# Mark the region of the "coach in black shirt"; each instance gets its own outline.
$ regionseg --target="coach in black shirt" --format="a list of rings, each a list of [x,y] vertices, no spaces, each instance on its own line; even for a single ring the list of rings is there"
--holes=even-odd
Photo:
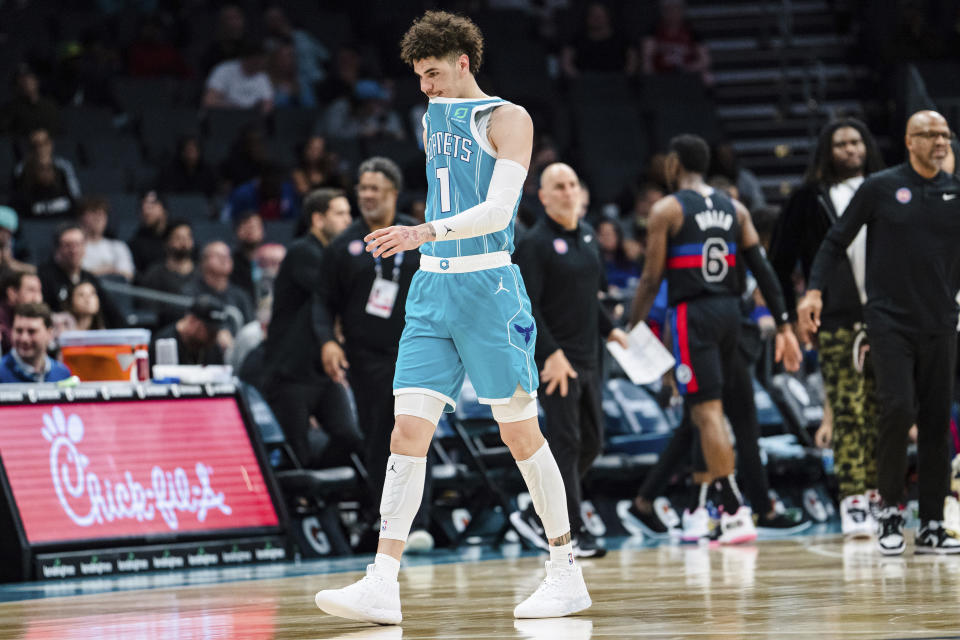
[[[314,315],[311,301],[317,291],[324,248],[350,221],[350,206],[344,192],[333,189],[318,189],[308,194],[303,203],[302,214],[307,217],[308,233],[291,244],[275,280],[272,315],[263,350],[262,388],[266,399],[303,464],[313,466],[340,462],[347,452],[360,450],[360,438],[350,397],[346,389],[325,375],[319,358],[320,348],[319,332],[322,321]],[[310,429],[310,415],[320,422],[321,431]]]
[[[956,355],[958,310],[955,298],[960,284],[960,180],[942,171],[952,135],[945,119],[934,111],[920,111],[910,118],[905,139],[910,161],[868,177],[855,195],[841,219],[831,228],[813,263],[808,292],[798,307],[798,320],[802,338],[820,327],[821,289],[863,224],[868,224],[866,274],[867,303],[864,312],[876,377],[880,412],[878,442],[879,489],[883,500],[878,538],[879,550],[886,555],[904,552],[903,519],[898,506],[904,499],[907,434],[914,421],[918,426],[919,516],[922,523],[916,537],[917,553],[960,553],[960,539],[942,526],[943,504],[949,488],[949,455],[948,434]]]
[[[365,251],[364,237],[372,231],[394,225],[416,225],[418,221],[397,212],[396,207],[402,181],[400,169],[393,161],[382,157],[371,157],[358,167],[357,201],[361,214],[326,250],[320,276],[317,316],[326,318],[320,331],[324,369],[331,378],[342,383],[348,380],[356,400],[359,423],[364,436],[364,455],[374,500],[379,500],[383,486],[394,418],[393,380],[400,338],[405,322],[405,303],[412,277],[419,267],[419,251],[407,251],[387,259],[376,259]],[[420,551],[432,548],[433,540],[425,533],[430,496],[428,473],[422,505],[407,542],[407,550]],[[339,318],[344,340],[342,347],[334,333],[334,321]]]
[[[536,361],[546,387],[539,397],[546,416],[546,436],[563,476],[575,552],[581,556],[595,556],[603,553],[584,526],[580,515],[581,479],[602,449],[602,424],[599,344],[601,336],[627,346],[626,333],[613,327],[597,296],[607,281],[594,230],[579,220],[581,189],[577,174],[567,164],[555,163],[543,170],[539,197],[548,215],[535,224],[518,244],[516,256],[532,306],[532,312],[537,324]],[[513,515],[517,530],[526,533],[532,513]],[[519,517],[528,525],[516,522]]]

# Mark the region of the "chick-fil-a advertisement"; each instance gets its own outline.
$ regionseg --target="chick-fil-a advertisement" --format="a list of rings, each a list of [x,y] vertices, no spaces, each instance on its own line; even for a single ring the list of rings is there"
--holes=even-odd
[[[119,538],[271,527],[278,525],[278,517],[234,398],[191,399],[11,406],[0,408],[0,452],[28,540],[31,544],[99,538]]]

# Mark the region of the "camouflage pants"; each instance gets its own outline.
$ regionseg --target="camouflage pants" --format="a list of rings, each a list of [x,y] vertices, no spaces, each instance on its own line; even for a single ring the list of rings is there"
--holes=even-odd
[[[820,363],[826,392],[833,412],[833,435],[834,465],[838,481],[840,498],[861,493],[877,487],[877,418],[876,383],[868,351],[862,374],[855,369],[853,352],[858,331],[844,328],[833,331],[819,331]]]

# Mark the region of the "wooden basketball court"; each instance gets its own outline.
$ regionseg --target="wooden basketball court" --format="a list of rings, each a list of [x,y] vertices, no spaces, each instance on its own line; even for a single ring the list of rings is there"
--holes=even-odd
[[[476,559],[487,552],[439,553],[401,571],[404,623],[399,627],[379,627],[327,617],[314,606],[313,595],[319,589],[343,586],[359,577],[366,558],[281,565],[234,571],[196,571],[167,575],[4,586],[0,591],[0,635],[4,638],[137,638],[304,638],[396,639],[403,638],[533,638],[547,640],[642,637],[755,638],[960,638],[960,557],[913,556],[911,546],[903,557],[881,558],[870,541],[846,543],[837,535],[813,535],[724,548],[666,545],[650,547],[628,539],[603,559],[582,562],[595,605],[579,616],[552,620],[514,621],[511,609],[539,584],[544,556],[524,555]]]

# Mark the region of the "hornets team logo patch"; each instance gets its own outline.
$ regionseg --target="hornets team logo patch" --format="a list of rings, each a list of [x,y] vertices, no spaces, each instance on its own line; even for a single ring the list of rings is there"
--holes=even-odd
[[[535,328],[535,323],[531,323],[528,327],[523,327],[522,325],[516,324],[513,325],[514,329],[524,337],[525,344],[529,344],[532,338],[533,333]]]
[[[692,369],[688,365],[684,364],[680,364],[676,369],[676,377],[678,382],[682,384],[688,384],[692,380],[693,376]]]
[[[348,250],[351,255],[356,256],[360,255],[364,249],[364,245],[362,240],[357,239],[350,242],[348,246]]]
[[[567,242],[560,238],[558,238],[553,241],[553,245],[555,250],[558,254],[562,255],[567,253],[569,248]]]
[[[896,191],[895,197],[900,203],[905,204],[909,203],[912,199],[912,193],[910,189],[905,187],[902,187]]]

